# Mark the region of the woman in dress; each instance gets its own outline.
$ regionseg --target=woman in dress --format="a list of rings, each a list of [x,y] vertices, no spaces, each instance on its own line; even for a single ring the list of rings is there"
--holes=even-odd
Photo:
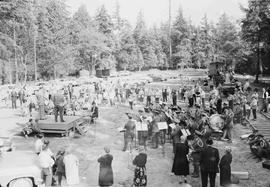
[[[147,155],[148,154],[144,153],[144,149],[143,147],[139,147],[139,154],[135,157],[133,161],[133,165],[135,165],[134,176],[134,181],[133,179],[134,185],[134,186],[139,187],[145,186],[147,185],[147,181],[146,168],[145,166],[147,161]]]
[[[100,187],[111,186],[113,185],[113,176],[112,163],[113,157],[110,153],[110,149],[109,147],[105,147],[104,150],[106,154],[102,156],[98,159],[98,161],[100,164],[99,181],[99,185]]]
[[[232,159],[231,148],[226,146],[225,149],[225,153],[221,159],[219,164],[220,170],[220,186],[222,186],[226,187],[230,185],[231,183],[231,168],[230,163],[231,165]]]
[[[184,176],[184,182],[187,183],[187,181],[186,176],[189,175],[189,163],[187,157],[187,156],[189,152],[188,144],[186,142],[186,137],[182,135],[181,137],[181,141],[175,145],[175,154],[173,164],[172,171],[176,176],[180,176],[180,183],[182,183],[182,176]]]
[[[68,186],[73,186],[71,187],[78,186],[80,182],[79,181],[79,162],[77,157],[71,153],[71,148],[67,149],[65,153],[66,153],[63,160],[65,168],[66,178],[66,179]]]

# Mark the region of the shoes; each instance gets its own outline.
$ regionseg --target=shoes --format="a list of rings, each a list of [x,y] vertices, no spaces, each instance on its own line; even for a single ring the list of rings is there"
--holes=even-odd
[[[63,122],[65,122],[65,120],[60,121]]]

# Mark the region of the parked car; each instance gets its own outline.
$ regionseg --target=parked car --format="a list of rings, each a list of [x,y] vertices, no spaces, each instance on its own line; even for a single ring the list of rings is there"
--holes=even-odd
[[[37,155],[33,152],[27,151],[14,151],[10,152],[2,153],[0,160],[0,186],[3,187],[32,187],[34,186],[41,187],[43,186],[41,176],[41,171],[38,165]]]
[[[8,152],[13,150],[14,148],[14,146],[12,142],[11,138],[7,137],[0,137],[0,152]]]

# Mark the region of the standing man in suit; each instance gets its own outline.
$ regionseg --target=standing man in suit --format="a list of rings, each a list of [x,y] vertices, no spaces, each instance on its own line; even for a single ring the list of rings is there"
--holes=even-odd
[[[94,123],[94,119],[98,118],[98,107],[96,106],[96,102],[94,101],[92,102],[91,113],[91,123]]]
[[[213,139],[208,139],[206,142],[207,146],[202,150],[201,154],[200,163],[201,169],[201,173],[202,187],[207,187],[208,181],[208,176],[210,179],[210,187],[215,187],[215,183],[216,173],[218,173],[218,166],[220,158],[219,157],[219,150],[211,146],[213,145]]]
[[[63,94],[61,90],[58,90],[56,94],[54,95],[52,99],[54,104],[55,121],[55,122],[59,121],[57,120],[58,116],[58,111],[60,116],[60,121],[62,122],[66,122],[63,119],[63,112],[65,103],[65,99]]]
[[[11,92],[11,97],[12,105],[12,109],[16,109],[17,108],[16,104],[18,95],[17,94],[17,93],[14,88],[13,88]]]
[[[128,120],[124,127],[125,131],[124,136],[124,146],[123,151],[127,151],[126,150],[128,147],[129,146],[131,152],[132,148],[132,143],[134,139],[135,135],[135,122],[132,120],[132,116],[128,113],[126,113],[129,119]]]

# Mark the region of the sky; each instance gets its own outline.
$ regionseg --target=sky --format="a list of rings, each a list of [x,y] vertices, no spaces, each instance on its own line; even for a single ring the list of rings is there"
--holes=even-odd
[[[111,15],[115,10],[116,6],[116,2],[118,2],[120,6],[120,13],[121,17],[126,19],[134,26],[135,26],[138,13],[142,11],[146,22],[148,26],[154,25],[158,25],[162,22],[167,22],[169,15],[169,0],[66,0],[66,2],[69,7],[69,11],[73,14],[77,10],[80,5],[86,6],[90,16],[94,16],[97,10],[103,3]],[[239,3],[247,7],[248,0],[171,0],[172,14],[172,21],[176,16],[180,6],[182,8],[185,19],[191,19],[192,22],[197,25],[200,24],[202,17],[206,14],[210,21],[217,22],[219,17],[224,13],[229,15],[233,21],[239,20],[243,15],[239,7]]]

